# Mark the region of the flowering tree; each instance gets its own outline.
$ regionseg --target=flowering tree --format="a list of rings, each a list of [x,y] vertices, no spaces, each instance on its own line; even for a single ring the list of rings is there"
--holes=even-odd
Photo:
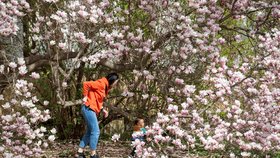
[[[43,107],[48,105],[48,101],[40,102],[36,95],[34,84],[25,79],[21,79],[18,77],[24,75],[28,72],[25,65],[25,61],[21,58],[19,58],[17,63],[11,61],[8,66],[2,70],[2,73],[5,74],[10,72],[13,76],[14,80],[10,83],[8,88],[11,92],[5,94],[0,96],[0,100],[3,100],[3,106],[2,104],[3,111],[0,118],[1,122],[0,123],[1,127],[0,132],[1,139],[0,154],[1,157],[26,157],[40,156],[43,152],[42,148],[47,148],[51,142],[53,142],[55,138],[56,129],[47,130],[47,128],[39,124],[42,122],[45,122],[50,119],[50,111]],[[36,79],[40,78],[40,75],[34,72],[31,74],[31,78]]]
[[[48,81],[43,80],[45,85],[52,88],[49,92],[51,96],[50,105],[60,110],[54,110],[58,116],[63,109],[70,108],[75,118],[79,109],[71,105],[79,105],[80,84],[83,79],[96,78],[109,71],[116,71],[122,74],[122,84],[123,92],[117,91],[112,93],[123,95],[112,99],[111,116],[102,122],[107,123],[114,119],[124,117],[129,120],[136,116],[141,115],[145,117],[156,116],[156,120],[149,128],[147,134],[150,139],[146,144],[136,141],[138,157],[144,157],[175,154],[174,149],[191,152],[199,150],[203,150],[228,156],[252,156],[249,154],[268,154],[273,153],[279,149],[279,118],[278,114],[279,96],[279,32],[279,4],[273,1],[209,0],[170,1],[166,0],[124,0],[110,1],[80,0],[60,1],[56,0],[30,1],[21,1],[11,0],[0,2],[1,12],[0,36],[13,38],[19,33],[18,24],[23,23],[23,35],[24,41],[22,51],[26,67],[19,70],[20,76],[14,76],[14,71],[8,71],[7,67],[14,68],[18,67],[8,59],[2,63],[0,79],[5,81],[7,86],[17,84],[21,78],[35,77],[34,71],[47,76]],[[7,49],[0,47],[4,57],[8,55]],[[36,89],[43,99],[47,94]],[[61,119],[70,120],[76,120],[67,118],[70,114]]]
[[[141,157],[156,157],[162,155],[176,155],[176,151],[191,151],[205,150],[210,152],[232,157],[238,156],[249,157],[255,155],[273,155],[279,148],[279,63],[279,29],[275,28],[268,31],[267,27],[279,22],[279,4],[249,1],[190,1],[186,4],[176,2],[167,4],[168,8],[165,12],[167,16],[157,20],[165,25],[161,27],[169,37],[168,44],[162,49],[156,50],[152,55],[156,65],[151,71],[135,71],[138,77],[144,77],[150,81],[149,75],[160,76],[160,78],[155,77],[157,84],[156,89],[158,94],[167,98],[166,104],[167,112],[157,114],[156,122],[148,128],[147,134],[149,138],[147,144],[136,140],[133,145],[137,147],[136,153]],[[143,99],[147,99],[148,95],[143,95]]]

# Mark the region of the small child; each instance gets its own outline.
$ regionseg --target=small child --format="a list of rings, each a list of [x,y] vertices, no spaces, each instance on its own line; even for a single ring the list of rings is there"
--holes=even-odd
[[[141,141],[145,141],[146,137],[146,129],[143,127],[145,126],[144,119],[140,118],[137,118],[134,122],[133,130],[132,139],[130,140],[135,141],[137,139],[139,139]],[[135,156],[135,152],[136,148],[134,147],[132,152],[131,153],[132,156]]]

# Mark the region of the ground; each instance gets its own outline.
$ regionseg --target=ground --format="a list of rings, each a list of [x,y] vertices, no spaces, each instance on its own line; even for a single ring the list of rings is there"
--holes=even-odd
[[[120,141],[116,142],[100,140],[98,145],[98,149],[97,151],[100,157],[101,158],[128,158],[129,155],[132,149],[130,145],[132,143],[128,141]],[[52,148],[45,152],[45,155],[41,158],[75,158],[75,154],[77,153],[78,143],[79,145],[79,140],[69,140],[65,141],[57,141]],[[169,155],[169,158],[205,158],[208,156],[197,156],[199,155],[186,156],[187,154],[186,152],[178,151],[175,150],[172,155]],[[86,148],[86,154],[87,158],[89,158],[89,148]]]
[[[104,141],[100,141],[98,145],[98,154],[103,158],[117,158],[128,157],[128,156],[131,151],[130,142],[120,142]],[[44,158],[74,158],[76,153],[79,142],[78,140],[70,140],[65,141],[59,141],[61,142],[55,144],[50,150],[46,151],[43,157]],[[86,148],[86,156],[89,157],[89,148]]]

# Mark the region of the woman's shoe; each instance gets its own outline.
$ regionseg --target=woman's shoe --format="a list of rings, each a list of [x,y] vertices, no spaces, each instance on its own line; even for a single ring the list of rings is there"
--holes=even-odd
[[[85,158],[87,157],[83,154],[85,153],[78,153],[78,158]]]
[[[90,158],[99,158],[99,157],[96,153],[94,156],[90,156]]]

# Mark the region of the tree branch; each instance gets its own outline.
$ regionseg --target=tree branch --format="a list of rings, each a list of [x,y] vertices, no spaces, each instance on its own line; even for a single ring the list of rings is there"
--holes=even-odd
[[[51,54],[39,55],[32,55],[28,57],[24,58],[27,66],[34,64],[34,65],[38,65],[42,66],[42,62],[42,61],[46,60],[47,61],[55,61],[60,60],[58,61],[65,60],[71,58],[75,58],[78,54],[78,52],[69,52],[65,53],[60,53],[58,57],[56,59],[55,57],[50,55]],[[38,62],[41,63],[41,64],[38,64]],[[44,64],[46,64],[45,62]]]
[[[59,101],[59,102],[56,103],[64,106],[62,107],[64,108],[68,108],[66,107],[72,106],[81,105],[83,103],[82,99],[78,99],[80,100],[70,101],[65,101],[64,105],[63,103]]]

